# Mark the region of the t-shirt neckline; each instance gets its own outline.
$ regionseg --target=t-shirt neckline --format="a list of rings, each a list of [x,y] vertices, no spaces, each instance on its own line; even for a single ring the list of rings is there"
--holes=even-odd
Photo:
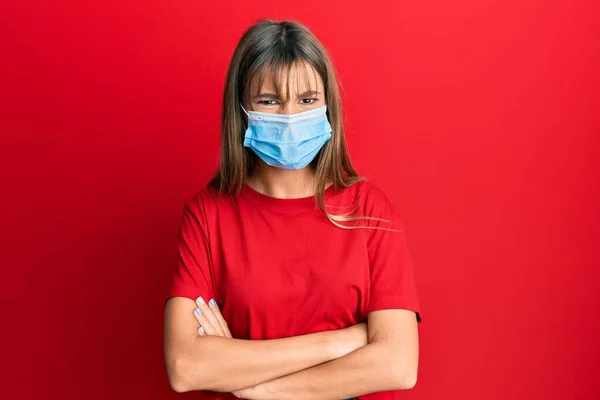
[[[264,204],[268,204],[280,207],[298,207],[302,208],[307,207],[316,207],[315,197],[314,195],[300,198],[279,198],[270,196],[260,192],[252,187],[246,182],[244,182],[243,189],[244,193],[249,196]],[[324,198],[327,199],[335,192],[335,188],[332,183],[328,188],[325,189]]]

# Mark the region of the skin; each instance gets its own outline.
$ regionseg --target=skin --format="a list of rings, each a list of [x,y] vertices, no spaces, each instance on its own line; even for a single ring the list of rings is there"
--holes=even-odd
[[[197,307],[194,311],[194,316],[199,325],[198,331],[199,335],[203,336],[208,335],[232,338],[231,333],[224,318],[221,313],[219,308],[214,299],[209,300],[208,305],[202,297],[196,298]],[[248,388],[232,392],[237,398],[243,398],[251,393],[252,388]]]
[[[291,399],[339,399],[383,390],[410,389],[416,384],[418,361],[418,330],[414,312],[402,309],[387,309],[369,313],[367,323],[348,328],[352,335],[336,336],[335,341],[344,348],[324,362],[312,363],[313,366],[250,386],[231,391],[238,398],[274,400]],[[319,75],[299,73],[299,69],[307,66],[298,65],[282,76],[283,80],[289,79],[291,89],[298,87],[301,94],[311,87],[316,89],[320,94],[302,96],[292,90],[292,99],[277,99],[269,75],[264,81],[259,96],[251,99],[249,103],[243,105],[246,110],[290,114],[310,110],[324,105],[323,83]],[[247,179],[247,183],[256,190],[268,196],[279,198],[299,198],[313,196],[314,174],[309,166],[298,170],[286,170],[270,166],[257,157],[258,164],[254,174]],[[206,302],[200,297],[196,301],[193,311],[199,336],[214,336],[233,340],[229,328],[216,303]],[[256,81],[252,81],[250,91],[253,95],[256,91]],[[182,307],[189,307],[190,299],[175,299],[185,303]],[[180,323],[188,329],[189,323]],[[345,388],[342,394],[339,388]]]

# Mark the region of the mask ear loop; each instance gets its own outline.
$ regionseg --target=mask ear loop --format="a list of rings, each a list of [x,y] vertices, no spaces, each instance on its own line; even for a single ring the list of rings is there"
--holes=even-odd
[[[246,114],[247,115],[249,116],[249,113],[246,111],[241,102],[239,103],[241,107]]]
[[[248,117],[249,117],[249,113],[246,111],[241,102],[239,103],[241,107]],[[246,125],[245,130],[249,128],[247,127]]]

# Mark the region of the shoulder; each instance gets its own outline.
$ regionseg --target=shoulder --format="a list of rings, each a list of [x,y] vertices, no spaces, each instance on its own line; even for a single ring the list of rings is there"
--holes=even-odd
[[[350,190],[348,194],[355,198],[355,200],[360,206],[361,210],[368,215],[377,217],[397,219],[398,217],[398,212],[396,208],[386,192],[379,186],[364,178],[345,190]]]
[[[184,202],[184,209],[195,214],[205,214],[207,210],[214,210],[218,205],[218,203],[223,201],[223,200],[230,195],[218,193],[220,192],[211,185],[207,183],[191,194]]]

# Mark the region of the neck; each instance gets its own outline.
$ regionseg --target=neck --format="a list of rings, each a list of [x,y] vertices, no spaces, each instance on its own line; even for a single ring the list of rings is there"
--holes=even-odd
[[[270,166],[259,159],[256,168],[253,174],[247,178],[247,183],[256,190],[271,197],[282,198],[290,198],[288,199],[308,197],[314,195],[314,190],[315,174],[310,166],[297,170],[288,170]]]

